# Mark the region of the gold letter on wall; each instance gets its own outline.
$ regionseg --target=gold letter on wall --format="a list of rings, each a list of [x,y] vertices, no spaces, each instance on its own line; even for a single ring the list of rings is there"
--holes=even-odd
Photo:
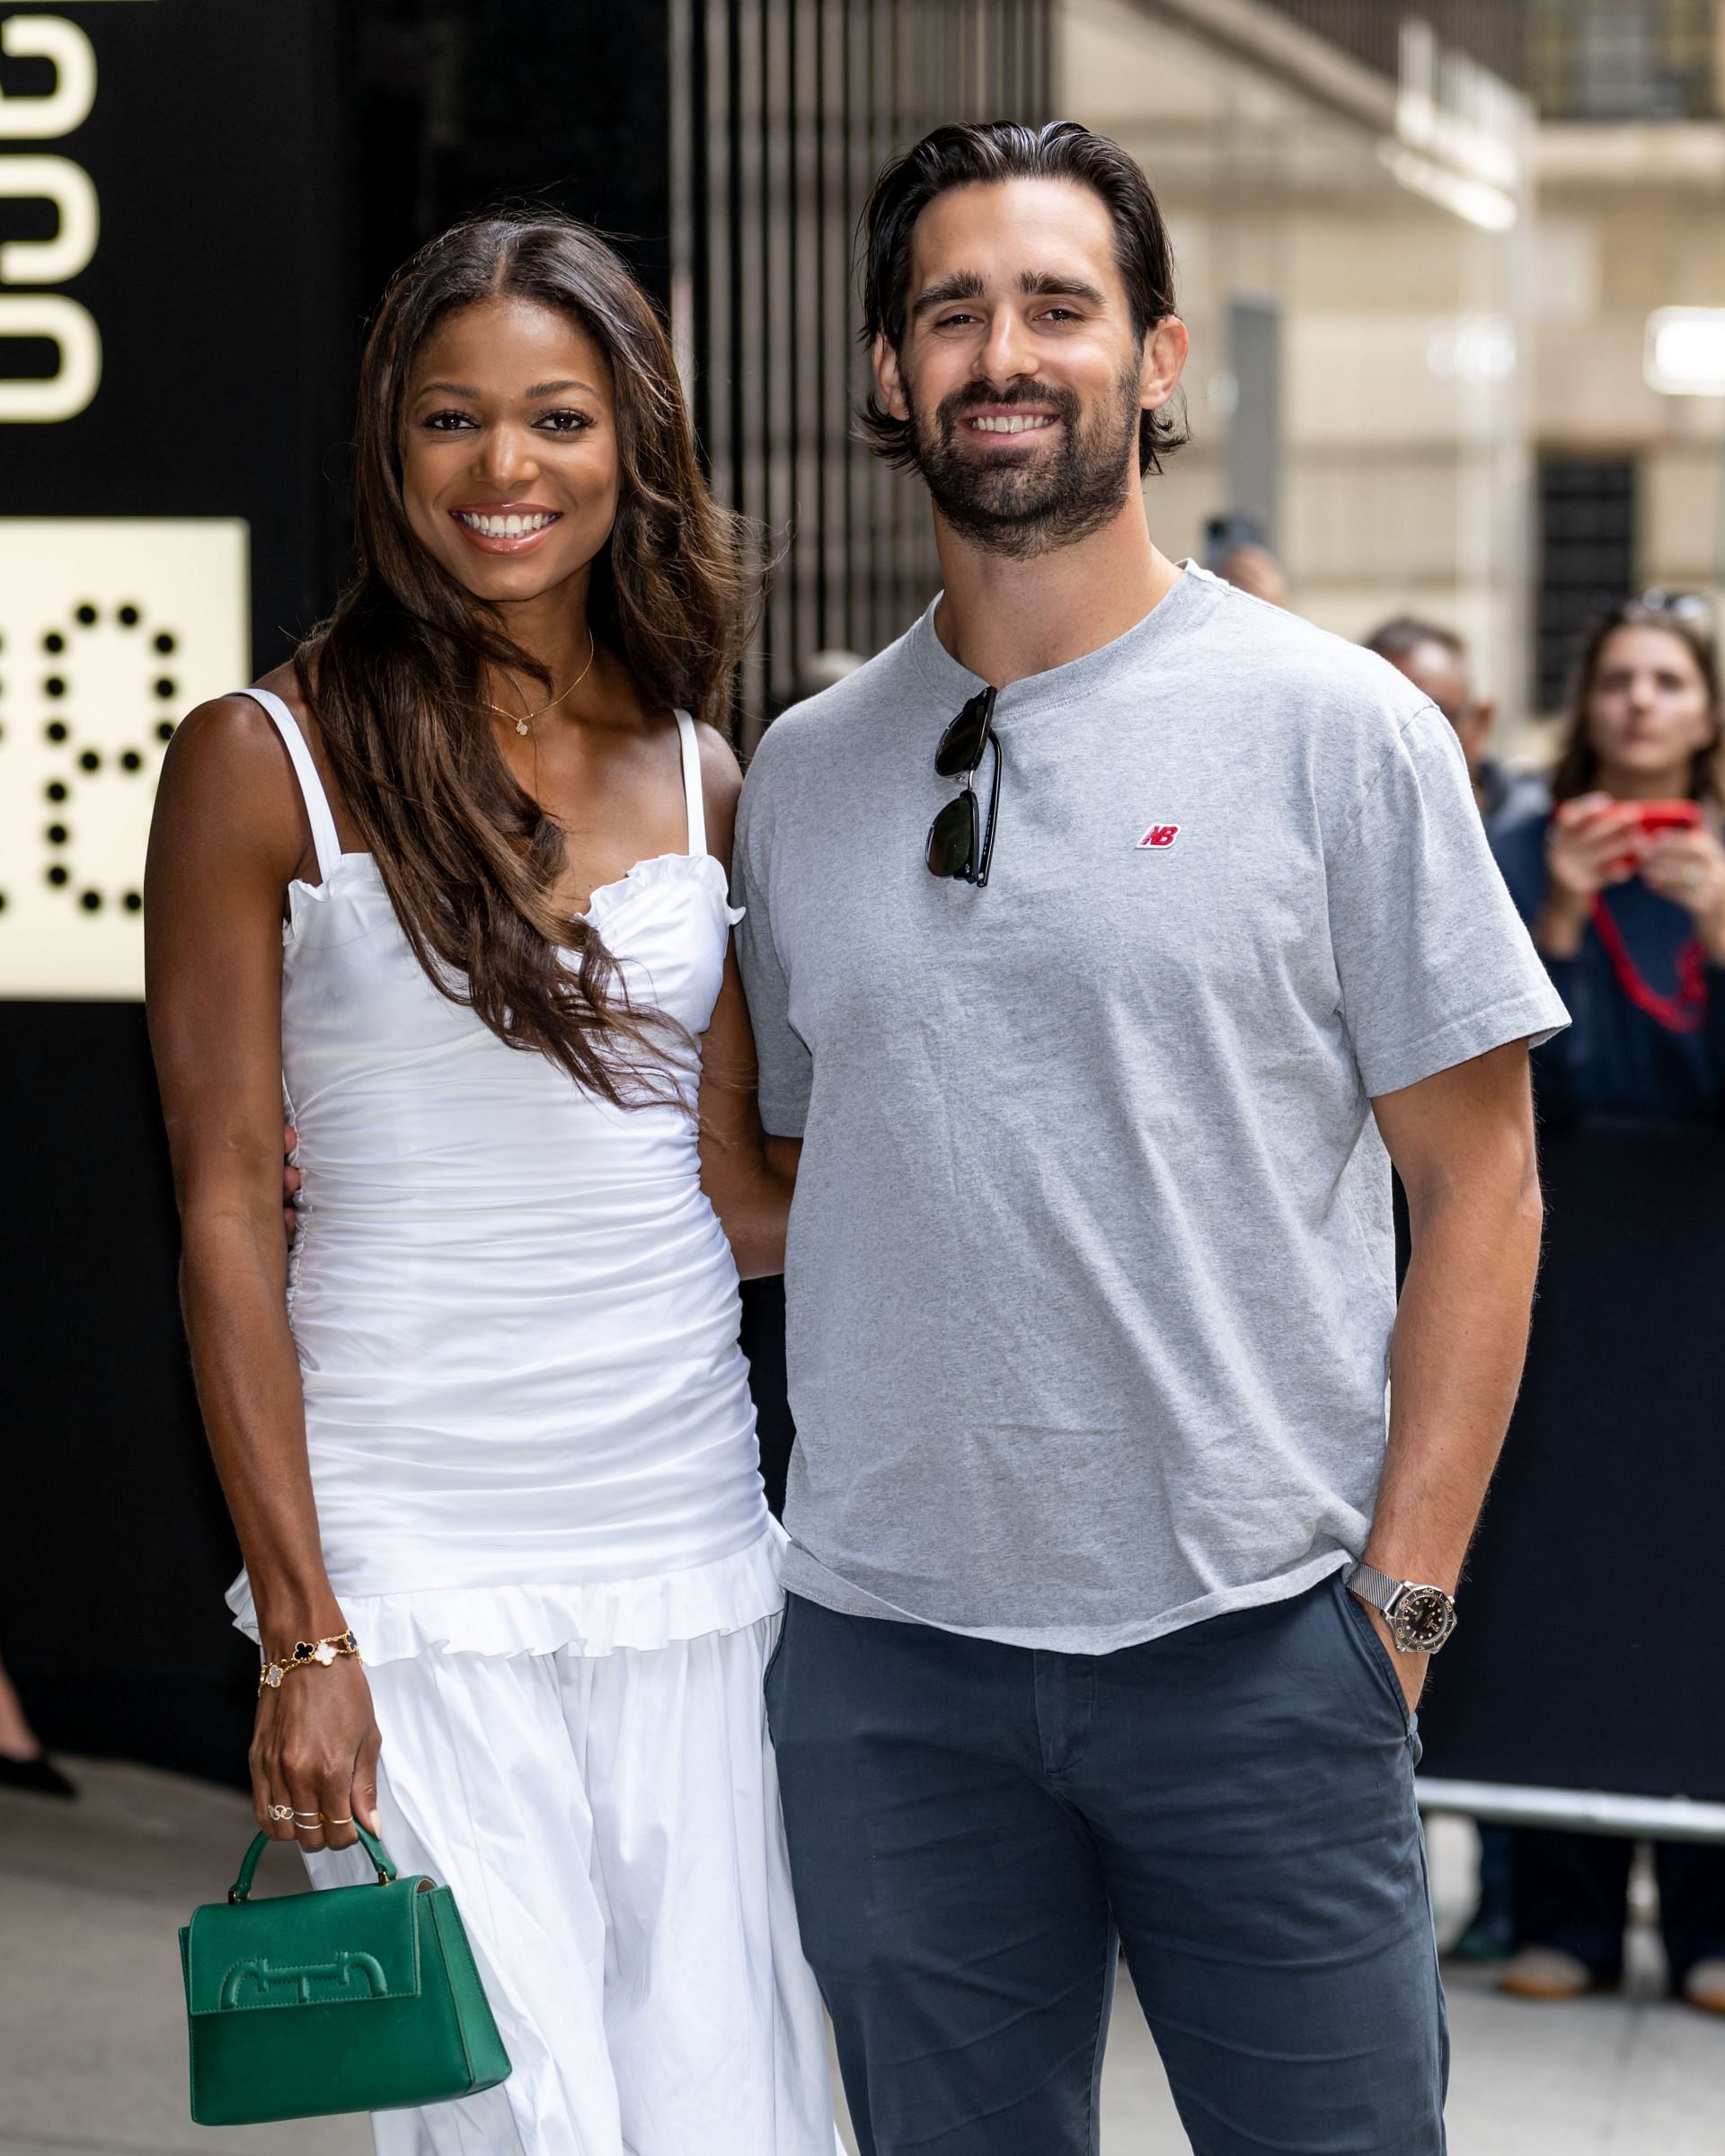
[[[56,374],[47,378],[0,378],[0,423],[49,423],[73,419],[92,402],[101,381],[102,344],[94,320],[79,303],[56,294],[0,294],[0,339],[46,339],[58,345],[59,358]]]
[[[0,155],[0,197],[13,199],[45,199],[55,204],[59,227],[53,239],[36,241],[15,240],[0,244],[0,282],[12,285],[51,285],[67,282],[87,266],[94,252],[100,230],[96,190],[84,169],[66,157],[40,155]]]
[[[0,51],[12,57],[34,57],[49,59],[56,68],[56,88],[46,96],[8,96],[0,92],[0,138],[47,140],[70,134],[88,116],[95,97],[97,73],[93,49],[86,34],[68,20],[52,15],[12,15],[0,24]]]

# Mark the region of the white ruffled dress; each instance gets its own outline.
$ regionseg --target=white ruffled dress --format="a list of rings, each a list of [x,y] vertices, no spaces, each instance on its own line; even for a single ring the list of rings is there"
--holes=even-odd
[[[392,1854],[454,1885],[516,2072],[489,2097],[376,2121],[379,2150],[613,2156],[700,2149],[708,2156],[831,2156],[819,2003],[796,1940],[759,1681],[778,1621],[780,1533],[765,1507],[730,1250],[700,1185],[693,1107],[703,1033],[719,993],[731,922],[723,865],[707,853],[694,728],[678,713],[690,850],[649,860],[593,894],[588,909],[637,1005],[675,1018],[696,1044],[667,1050],[679,1100],[620,1109],[579,1089],[544,1056],[515,1051],[430,985],[401,930],[372,856],[343,853],[307,745],[280,700],[252,690],[283,734],[306,800],[322,880],[293,886],[283,941],[282,1065],[303,1181],[288,1290],[321,1537],[330,1578],[365,1657],[385,1745],[380,1803]],[[245,1576],[228,1595],[238,1625],[258,1636]],[[320,1883],[349,1871],[335,1855],[313,1862]]]

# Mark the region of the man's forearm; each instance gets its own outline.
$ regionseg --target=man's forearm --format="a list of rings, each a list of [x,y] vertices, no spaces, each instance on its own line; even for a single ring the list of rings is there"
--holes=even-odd
[[[1366,1559],[1392,1577],[1422,1580],[1454,1592],[1497,1459],[1520,1379],[1539,1251],[1542,1211],[1532,1153],[1522,1162],[1459,1171],[1409,1191],[1412,1252],[1393,1338],[1390,1437]]]

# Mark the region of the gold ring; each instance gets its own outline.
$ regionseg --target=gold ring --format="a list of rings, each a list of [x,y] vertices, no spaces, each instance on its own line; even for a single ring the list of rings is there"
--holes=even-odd
[[[329,1816],[322,1816],[324,1825],[354,1825],[351,1816],[341,1817],[332,1817]]]
[[[267,1807],[267,1816],[274,1823],[283,1823],[295,1816],[291,1806],[272,1803]]]

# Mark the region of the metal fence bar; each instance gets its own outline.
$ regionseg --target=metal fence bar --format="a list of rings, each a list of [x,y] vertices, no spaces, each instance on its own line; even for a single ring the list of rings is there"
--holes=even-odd
[[[746,749],[787,697],[814,649],[847,642],[865,656],[903,631],[933,590],[936,572],[925,507],[915,484],[889,472],[848,437],[850,408],[865,376],[846,283],[850,239],[867,185],[883,160],[942,119],[1045,118],[1050,93],[1052,0],[681,0],[673,63],[694,78],[680,87],[695,137],[676,164],[677,187],[694,195],[677,211],[694,293],[693,374],[697,423],[715,494],[750,518],[768,554],[783,553],[761,632],[739,677],[739,736]]]
[[[1416,1798],[1422,1814],[1458,1814],[1492,1824],[1571,1830],[1663,1841],[1725,1843],[1725,1803],[1703,1802],[1677,1797],[1665,1798],[1595,1791],[1575,1791],[1480,1781],[1420,1777],[1416,1781]]]

